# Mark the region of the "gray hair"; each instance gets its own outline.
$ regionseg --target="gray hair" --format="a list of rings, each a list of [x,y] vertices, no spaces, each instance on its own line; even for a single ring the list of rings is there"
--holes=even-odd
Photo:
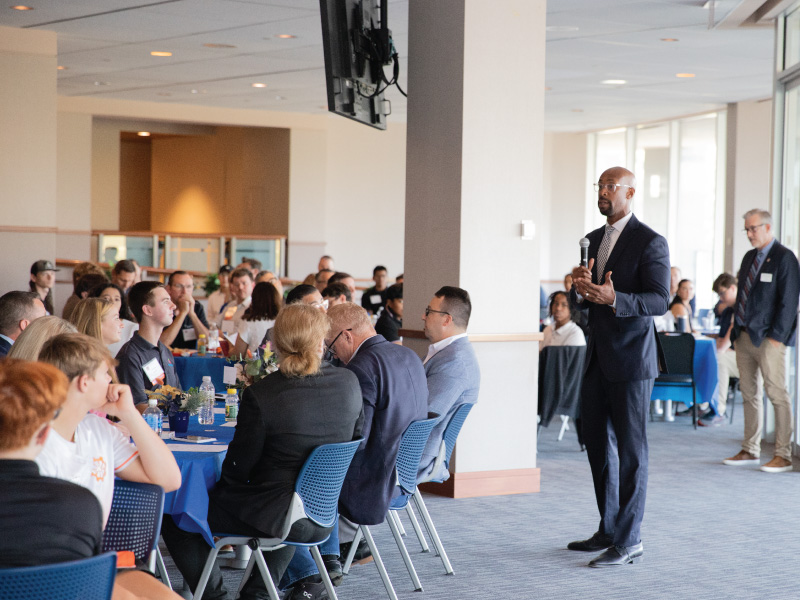
[[[744,214],[743,217],[745,220],[749,218],[754,216],[758,216],[761,218],[762,224],[767,224],[772,225],[772,218],[770,212],[762,209],[751,209]]]

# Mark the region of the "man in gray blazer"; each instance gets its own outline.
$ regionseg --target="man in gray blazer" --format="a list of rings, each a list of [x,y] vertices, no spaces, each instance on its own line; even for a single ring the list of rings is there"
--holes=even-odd
[[[420,479],[447,480],[450,475],[446,464],[441,463],[436,473],[432,472],[439,453],[445,428],[458,408],[463,404],[473,404],[477,402],[480,384],[480,372],[478,362],[466,332],[471,312],[471,301],[467,291],[458,287],[444,286],[437,291],[427,307],[423,318],[425,336],[431,342],[424,364],[428,388],[428,411],[442,415],[432,431],[420,462]]]

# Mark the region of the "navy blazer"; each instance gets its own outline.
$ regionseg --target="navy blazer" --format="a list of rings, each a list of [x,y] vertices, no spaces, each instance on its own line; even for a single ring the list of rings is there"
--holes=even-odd
[[[12,345],[5,339],[0,337],[0,357],[6,356],[10,352]]]
[[[611,277],[616,295],[616,312],[608,305],[598,305],[584,299],[582,303],[578,303],[575,288],[570,293],[577,308],[589,311],[589,333],[585,365],[587,369],[594,352],[604,377],[609,381],[618,382],[654,379],[658,373],[658,344],[652,317],[667,313],[669,300],[670,270],[669,251],[666,239],[641,222],[633,215],[621,233],[605,266],[605,272],[613,271]],[[605,225],[589,233],[589,258],[595,260],[592,276],[592,283],[598,283],[596,259],[605,230]]]
[[[800,294],[800,266],[796,257],[791,251],[776,240],[766,257],[750,292],[745,308],[745,323],[749,337],[755,346],[759,347],[764,339],[768,337],[789,346],[794,346],[797,321],[798,301]],[[737,307],[741,300],[746,280],[758,250],[754,248],[745,254],[742,261],[738,279]],[[741,329],[737,323],[730,337],[732,341],[736,339]]]
[[[396,485],[395,465],[401,437],[411,422],[427,418],[428,413],[426,376],[421,360],[411,349],[388,342],[381,334],[366,339],[346,367],[356,375],[360,383],[363,403],[364,420],[361,434],[364,439],[352,462],[344,482],[340,497],[340,511],[343,516],[357,524],[374,525],[383,522]]]

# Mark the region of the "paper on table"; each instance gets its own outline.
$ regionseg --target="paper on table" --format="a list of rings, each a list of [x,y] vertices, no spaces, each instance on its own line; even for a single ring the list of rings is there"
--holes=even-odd
[[[237,423],[236,421],[230,421],[222,424],[221,427],[235,427]]]
[[[216,408],[216,406],[213,410],[214,414],[219,414],[224,415],[225,413],[225,409],[223,408]]]
[[[203,452],[216,453],[228,450],[228,445],[211,445],[189,444],[165,444],[172,452],[178,452],[182,451],[189,452]]]
[[[236,368],[232,366],[223,366],[223,383],[230,385],[236,385]]]

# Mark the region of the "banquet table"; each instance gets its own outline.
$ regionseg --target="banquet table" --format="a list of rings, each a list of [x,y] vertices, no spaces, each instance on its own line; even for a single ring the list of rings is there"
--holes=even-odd
[[[695,339],[695,348],[693,366],[693,371],[697,393],[697,404],[707,402],[716,412],[718,395],[718,379],[716,355],[716,344],[714,339],[704,337],[700,337]],[[692,406],[692,388],[661,385],[653,388],[650,400],[670,400],[684,403],[687,406]]]
[[[216,392],[224,394],[226,385],[223,380],[223,370],[225,366],[233,366],[225,358],[214,355],[201,356],[196,354],[188,356],[174,356],[176,372],[181,383],[182,389],[187,390],[192,387],[198,387],[201,385],[203,376],[210,375],[215,388]]]

